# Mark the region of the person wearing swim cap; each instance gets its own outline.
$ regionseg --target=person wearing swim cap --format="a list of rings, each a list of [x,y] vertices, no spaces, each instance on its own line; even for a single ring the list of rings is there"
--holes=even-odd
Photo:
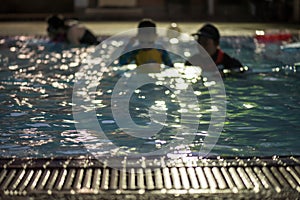
[[[166,50],[163,50],[163,47],[155,43],[157,39],[156,25],[154,21],[150,19],[144,19],[139,22],[138,27],[138,32],[136,36],[132,37],[124,49],[124,54],[120,56],[119,61],[119,65],[126,65],[131,63],[135,63],[138,67],[144,64],[163,64],[170,67],[173,67],[173,64]],[[150,66],[156,66],[154,65],[147,65]],[[137,43],[137,45],[134,44]]]
[[[230,56],[226,53],[222,51],[219,45],[220,41],[220,34],[217,28],[213,25],[208,23],[201,27],[196,33],[192,34],[195,38],[196,41],[205,49],[217,66],[219,70],[223,73],[224,69],[226,69],[235,72],[240,72],[244,71],[243,66],[240,61]],[[197,54],[192,56],[189,60],[193,63],[201,63],[201,59],[202,55]],[[186,61],[186,65],[191,65],[191,63]]]
[[[89,30],[83,26],[76,22],[70,20],[66,20],[62,15],[53,15],[47,18],[47,20],[48,27],[47,28],[47,32],[49,37],[51,41],[56,42],[64,42],[77,45],[82,44],[91,45],[95,45],[99,44],[99,43],[93,33]]]

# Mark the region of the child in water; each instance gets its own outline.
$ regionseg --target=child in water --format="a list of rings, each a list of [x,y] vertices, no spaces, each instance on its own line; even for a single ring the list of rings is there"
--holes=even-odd
[[[119,64],[124,65],[134,63],[138,66],[145,64],[152,64],[145,67],[157,68],[158,71],[161,63],[170,67],[173,67],[173,64],[166,50],[163,50],[163,47],[159,46],[160,45],[155,44],[157,38],[156,25],[151,19],[144,19],[138,23],[138,32],[136,36],[132,38],[126,46],[124,50],[125,54],[122,55],[119,59]],[[135,42],[139,42],[137,46],[134,46]],[[131,51],[130,49],[135,49]],[[154,63],[155,65],[151,65]]]

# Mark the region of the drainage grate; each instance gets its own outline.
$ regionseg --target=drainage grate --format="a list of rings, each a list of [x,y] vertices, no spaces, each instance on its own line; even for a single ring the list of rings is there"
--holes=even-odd
[[[220,194],[224,196],[233,194],[246,195],[277,195],[300,197],[300,157],[247,158],[229,158],[199,159],[195,157],[176,160],[168,160],[163,157],[159,160],[155,159],[120,159],[107,159],[102,162],[91,158],[82,158],[29,158],[25,159],[5,158],[0,159],[0,192],[1,196],[15,196],[49,194],[59,194],[70,195],[74,194],[111,195],[122,195],[126,194],[147,195],[162,195],[166,196],[171,195],[213,195]]]

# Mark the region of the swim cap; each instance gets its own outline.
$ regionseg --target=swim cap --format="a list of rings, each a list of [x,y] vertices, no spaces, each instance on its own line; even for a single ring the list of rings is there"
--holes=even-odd
[[[214,25],[210,24],[205,24],[204,26],[199,29],[197,33],[192,34],[192,35],[196,35],[205,37],[213,39],[213,40],[218,42],[220,38],[220,35],[218,30]]]
[[[138,34],[141,35],[147,35],[151,34],[156,35],[156,25],[154,21],[150,19],[144,19],[140,21],[138,25]],[[143,28],[147,28],[148,29],[143,29]]]
[[[151,19],[144,19],[140,21],[138,25],[138,28],[153,27],[155,28],[156,26],[155,22]]]

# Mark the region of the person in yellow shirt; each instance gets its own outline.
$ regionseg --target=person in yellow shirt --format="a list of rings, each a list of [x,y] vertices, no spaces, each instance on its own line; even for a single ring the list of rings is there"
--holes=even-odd
[[[150,19],[144,19],[139,22],[138,27],[138,32],[136,36],[130,39],[129,43],[126,46],[124,50],[125,53],[119,58],[119,64],[124,65],[134,63],[138,66],[145,64],[153,63],[162,64],[166,65],[173,68],[173,64],[166,50],[165,51],[161,45],[155,44],[157,38],[156,25],[154,21]],[[134,46],[137,41],[138,45]]]

